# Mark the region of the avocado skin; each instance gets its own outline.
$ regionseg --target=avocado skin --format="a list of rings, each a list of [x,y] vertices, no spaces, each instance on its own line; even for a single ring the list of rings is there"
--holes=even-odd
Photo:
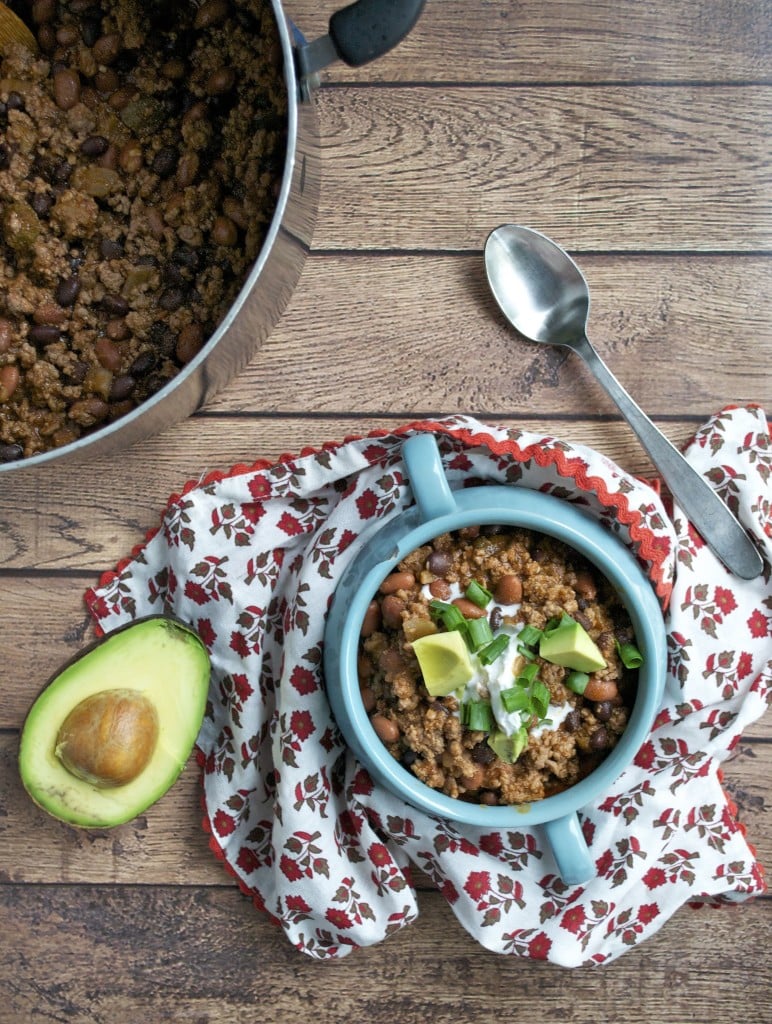
[[[210,663],[205,645],[192,627],[171,615],[151,615],[123,625],[83,648],[59,668],[43,687],[26,716],[21,735],[18,763],[22,784],[34,803],[57,819],[83,828],[110,828],[133,819],[158,800],[172,786],[188,761],[203,720],[209,687]],[[139,690],[153,702],[161,725],[156,749],[144,771],[135,780],[114,789],[101,789],[70,774],[55,755],[56,736],[69,711],[93,693],[127,687]]]

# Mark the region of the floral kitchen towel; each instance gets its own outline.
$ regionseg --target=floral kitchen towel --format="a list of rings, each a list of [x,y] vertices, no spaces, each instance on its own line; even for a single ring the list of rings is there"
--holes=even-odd
[[[749,407],[725,409],[700,429],[687,456],[736,512],[766,557],[765,576],[752,581],[736,580],[713,556],[677,508],[667,511],[657,492],[591,449],[534,433],[484,425],[463,416],[410,426],[207,477],[169,499],[159,530],[86,596],[98,626],[105,632],[147,613],[171,612],[195,626],[210,651],[213,669],[208,711],[198,742],[211,847],[257,904],[276,921],[296,947],[316,959],[333,958],[378,941],[413,921],[419,910],[409,871],[414,864],[433,879],[461,924],[488,949],[567,965],[608,962],[654,933],[683,903],[740,901],[764,891],[762,871],[721,785],[720,767],[746,728],[764,712],[772,680],[772,508],[770,435],[763,411]],[[669,654],[667,692],[650,735],[611,792],[581,812],[583,828],[598,875],[584,886],[566,886],[538,829],[500,831],[446,823],[418,812],[375,785],[343,744],[326,700],[321,667],[325,614],[338,577],[356,553],[361,532],[412,504],[400,451],[404,438],[415,430],[435,433],[452,488],[480,481],[544,490],[583,507],[629,545],[646,569],[667,613]]]

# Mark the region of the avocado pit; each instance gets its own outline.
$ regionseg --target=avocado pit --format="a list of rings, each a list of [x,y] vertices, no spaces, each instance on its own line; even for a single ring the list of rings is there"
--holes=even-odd
[[[157,743],[159,731],[158,715],[152,702],[139,691],[128,689],[113,689],[94,694],[77,704],[63,722],[56,739],[56,755],[70,774],[99,788],[110,788],[125,785],[139,776],[149,763]]]

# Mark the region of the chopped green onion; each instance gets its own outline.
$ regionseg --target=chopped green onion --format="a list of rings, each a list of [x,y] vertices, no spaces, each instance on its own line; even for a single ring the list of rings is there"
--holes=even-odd
[[[590,677],[587,673],[576,671],[570,671],[563,681],[565,686],[569,689],[578,694],[583,694],[589,681]]]
[[[533,705],[540,719],[545,718],[550,702],[550,692],[547,686],[541,680],[536,679],[533,684],[531,692],[531,697]]]
[[[486,701],[470,701],[462,706],[462,719],[464,723],[470,731],[477,731],[490,732],[493,727],[493,717],[490,703]]]
[[[621,644],[617,641],[616,645],[619,655],[625,667],[629,669],[635,669],[640,667],[643,663],[643,656],[639,650],[634,644],[628,643]]]
[[[534,663],[530,663],[523,668],[516,678],[517,683],[524,686],[530,685],[535,679],[539,670],[539,666]]]
[[[504,651],[508,645],[510,637],[506,634],[500,633],[495,637],[493,641],[483,648],[478,653],[478,658],[483,665],[489,665],[499,657]]]
[[[492,642],[494,638],[490,624],[487,618],[465,620],[468,639],[471,650],[476,651]]]
[[[465,592],[465,597],[479,607],[484,608],[489,604],[493,597],[492,593],[473,580],[469,584]]]
[[[530,712],[532,707],[531,702],[531,698],[528,690],[522,687],[515,686],[501,692],[500,697],[501,697],[502,705],[507,713],[525,711]]]
[[[527,647],[535,647],[538,643],[542,635],[542,631],[535,627],[529,624],[524,627],[518,635],[518,643]]]
[[[464,629],[467,623],[467,621],[456,605],[448,604],[437,600],[430,602],[429,606],[432,612],[440,619],[447,630]]]

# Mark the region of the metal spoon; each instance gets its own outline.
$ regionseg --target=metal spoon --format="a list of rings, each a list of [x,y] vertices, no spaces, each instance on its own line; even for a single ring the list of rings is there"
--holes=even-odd
[[[485,247],[485,264],[490,287],[502,311],[513,326],[530,341],[570,348],[582,357],[597,379],[604,387],[634,431],[686,516],[700,533],[711,550],[734,573],[745,580],[757,577],[763,571],[763,562],[758,551],[740,523],[703,477],[697,473],[626,392],[600,358],[585,334],[590,300],[588,285],[580,270],[565,251],[544,235],[529,228],[510,224],[500,226],[489,235]]]

